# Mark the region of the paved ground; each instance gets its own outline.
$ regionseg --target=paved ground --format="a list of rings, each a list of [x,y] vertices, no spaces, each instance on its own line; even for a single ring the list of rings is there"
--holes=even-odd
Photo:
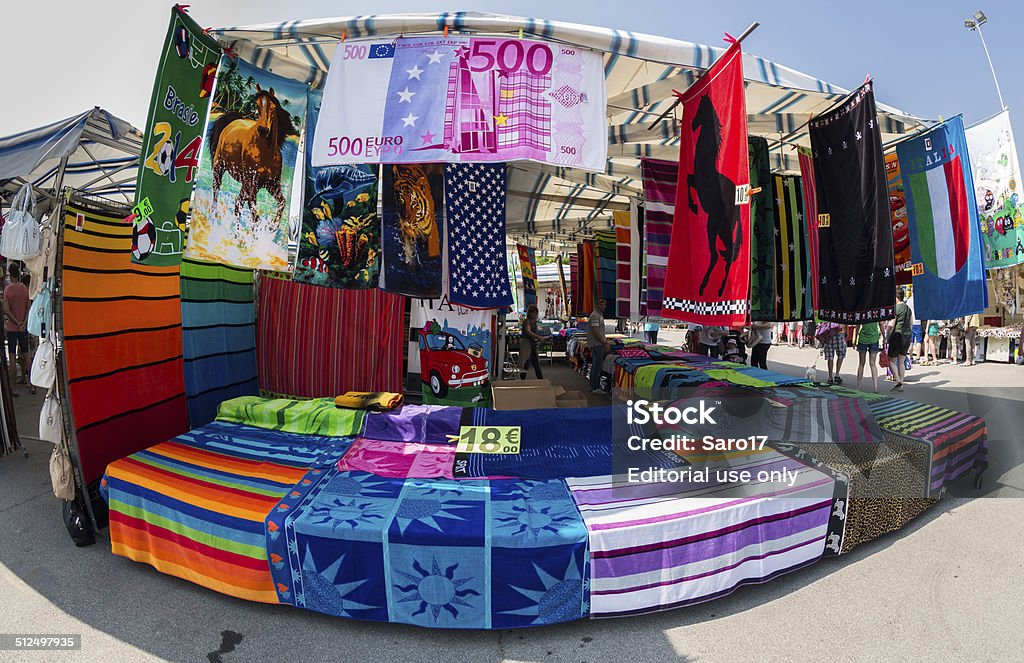
[[[605,621],[587,621],[525,631],[485,632],[438,632],[409,627],[345,621],[280,606],[253,604],[219,595],[110,554],[107,540],[85,549],[73,548],[62,526],[58,504],[49,491],[46,463],[50,445],[29,442],[30,457],[0,458],[0,633],[83,633],[85,646],[79,653],[0,655],[2,661],[224,661],[340,660],[425,662],[494,661],[595,661],[954,660],[1019,660],[1024,646],[1020,598],[1024,585],[1024,531],[1020,516],[1024,494],[1024,452],[1018,431],[1024,430],[1024,367],[981,365],[971,368],[913,368],[904,397],[966,409],[987,416],[992,438],[992,465],[981,493],[965,485],[955,485],[951,496],[903,530],[806,569],[710,603],[651,616]],[[777,347],[768,354],[769,368],[801,376],[815,351]],[[19,398],[19,422],[33,427],[38,406]],[[225,631],[242,637],[232,652],[222,648]],[[578,387],[575,376],[554,367],[550,375]],[[847,363],[842,374],[851,379],[856,363]]]

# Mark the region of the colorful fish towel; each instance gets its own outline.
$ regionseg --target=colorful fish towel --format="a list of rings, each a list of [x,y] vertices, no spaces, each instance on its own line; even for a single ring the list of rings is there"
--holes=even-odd
[[[383,166],[383,218],[382,222],[383,272],[382,289],[415,298],[438,298],[442,291],[442,249],[444,206],[444,179],[443,166],[439,164],[392,164]]]
[[[916,318],[930,320],[950,319],[982,311],[988,306],[988,292],[984,271],[984,252],[962,118],[957,115],[926,133],[901,143],[897,150],[905,184],[913,262],[920,266],[913,277]]]
[[[449,294],[451,301],[472,308],[497,308],[510,305],[512,300],[506,255],[505,230],[506,164],[445,164],[445,206],[447,215]]]
[[[681,126],[679,172],[668,262],[666,266],[663,316],[706,325],[743,325],[749,317],[750,297],[750,209],[747,194],[749,175],[747,130],[741,49],[738,42],[732,44],[700,80],[679,96],[683,109]]]
[[[178,4],[172,8],[170,22],[163,46],[143,139],[143,156],[136,183],[136,204],[141,213],[135,215],[133,226],[132,262],[153,265],[173,265],[180,262],[185,243],[189,205],[200,155],[213,84],[221,51],[220,47]]]
[[[881,131],[877,121],[872,82],[868,82],[831,110],[812,119],[809,126],[814,159],[818,223],[818,317],[823,320],[856,324],[893,318],[895,305],[895,279],[892,235],[881,141]]]
[[[307,85],[225,56],[221,59],[194,196],[190,233],[185,256],[194,259],[255,269],[286,271],[291,269],[288,252],[289,232],[289,207],[294,170],[297,162],[299,137],[307,100]]]
[[[378,288],[380,266],[381,233],[377,210],[379,166],[348,164],[318,167],[311,166],[311,142],[307,140],[305,155],[305,184],[301,228],[298,239],[298,258],[293,277],[296,281],[317,285],[351,289]],[[307,133],[315,130],[321,106],[322,91],[312,90],[308,93],[307,116]]]

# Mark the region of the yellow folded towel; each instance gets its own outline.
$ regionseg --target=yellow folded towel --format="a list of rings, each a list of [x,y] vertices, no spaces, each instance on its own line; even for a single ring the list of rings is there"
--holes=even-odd
[[[405,400],[403,394],[390,392],[359,392],[351,391],[336,397],[334,401],[336,406],[342,408],[377,411],[385,411],[395,409],[401,406]]]

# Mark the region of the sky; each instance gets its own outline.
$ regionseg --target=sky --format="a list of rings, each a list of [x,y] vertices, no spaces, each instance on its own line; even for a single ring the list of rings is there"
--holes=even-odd
[[[740,0],[630,0],[621,3],[602,0],[520,0],[516,2],[468,0],[455,4],[448,0],[192,0],[189,12],[201,26],[218,27],[347,15],[474,10],[577,22],[721,46],[723,31],[737,35],[756,19],[761,25],[744,43],[745,50],[848,89],[856,88],[869,73],[874,79],[877,100],[922,118],[937,118],[962,113],[968,125],[996,113],[1000,107],[980,38],[964,27],[964,19],[980,8],[990,17],[983,29],[1019,142],[1024,140],[1024,88],[1017,84],[1022,59],[1019,26],[1024,24],[1024,4],[1016,0],[858,0],[847,2],[792,0],[771,2]],[[156,0],[24,0],[5,7],[0,59],[6,66],[0,121],[0,135],[8,135],[71,116],[97,105],[141,128],[146,118],[160,49],[173,3]]]

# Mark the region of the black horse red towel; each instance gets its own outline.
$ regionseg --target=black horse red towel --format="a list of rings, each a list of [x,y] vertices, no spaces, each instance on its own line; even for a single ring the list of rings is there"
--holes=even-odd
[[[816,305],[820,320],[851,324],[859,324],[893,318],[895,303],[895,278],[893,244],[881,139],[871,82],[868,82],[829,111],[812,119],[809,126],[815,173],[818,253],[818,296]]]
[[[746,323],[749,311],[750,275],[750,227],[748,149],[741,49],[738,43],[733,43],[700,80],[679,96],[683,109],[681,128],[679,174],[662,312],[663,316],[700,324],[734,326]]]

